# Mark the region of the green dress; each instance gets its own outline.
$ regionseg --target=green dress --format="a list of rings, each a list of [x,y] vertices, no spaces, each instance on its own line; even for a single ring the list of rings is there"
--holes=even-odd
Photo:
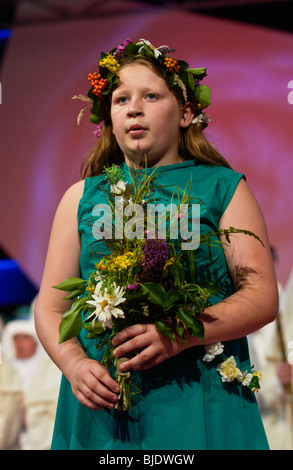
[[[133,381],[142,391],[132,397],[132,410],[128,413],[111,410],[91,410],[80,404],[72,394],[70,385],[63,376],[61,386],[52,445],[52,449],[67,450],[193,450],[236,450],[269,449],[254,394],[246,387],[236,384],[222,382],[214,362],[203,362],[204,346],[198,346],[189,349],[146,371],[134,374]],[[184,189],[192,177],[191,193],[196,204],[201,199],[201,233],[216,229],[220,219],[231,199],[242,175],[224,167],[200,163],[192,160],[176,164],[159,167],[157,171],[159,184],[155,192],[156,203],[168,204],[176,188]],[[105,244],[103,240],[98,241],[93,237],[95,216],[94,205],[106,202],[104,188],[108,188],[104,175],[85,179],[84,194],[80,201],[78,213],[79,229],[82,244],[80,269],[82,277],[86,279],[93,270],[95,261],[99,260],[99,252],[105,252]],[[197,273],[200,281],[211,280],[223,288],[212,300],[214,304],[233,294],[234,290],[222,248],[212,248],[212,263],[207,248],[201,245],[196,251]],[[224,343],[224,351],[226,358],[233,354],[241,371],[251,370],[246,337]],[[85,339],[86,334],[80,333],[80,342],[90,357],[101,360],[101,353],[96,350],[92,340]],[[125,180],[130,181],[129,169],[124,162],[121,167],[125,176]]]

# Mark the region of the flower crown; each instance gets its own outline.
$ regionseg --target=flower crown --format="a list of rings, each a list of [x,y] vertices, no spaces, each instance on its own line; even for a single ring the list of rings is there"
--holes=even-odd
[[[86,97],[82,95],[74,96],[73,98],[92,103],[90,121],[99,125],[96,133],[99,137],[99,131],[101,126],[101,122],[105,119],[104,102],[103,98],[111,92],[119,79],[120,60],[125,57],[148,57],[156,61],[163,71],[164,77],[170,89],[177,87],[181,88],[185,103],[190,95],[196,107],[195,116],[193,123],[200,122],[205,128],[209,120],[207,114],[202,112],[203,109],[210,105],[210,87],[198,84],[206,75],[206,68],[190,68],[187,62],[170,57],[169,54],[173,53],[176,49],[171,49],[167,46],[162,46],[155,48],[148,40],[142,39],[136,43],[127,38],[124,43],[111,50],[108,54],[102,52],[99,63],[99,72],[88,73],[88,79],[92,85]],[[80,113],[78,117],[79,122],[85,108]]]

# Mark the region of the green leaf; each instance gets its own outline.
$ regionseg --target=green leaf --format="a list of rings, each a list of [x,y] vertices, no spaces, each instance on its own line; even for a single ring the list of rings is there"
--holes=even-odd
[[[253,375],[253,377],[249,385],[249,388],[252,390],[256,390],[260,389],[260,386],[258,377],[255,375]]]
[[[72,300],[77,298],[83,293],[84,289],[77,289],[79,290],[75,290],[70,293],[70,294],[65,297],[64,296],[64,300]]]
[[[182,320],[188,329],[191,335],[203,339],[204,337],[204,326],[202,322],[196,316],[194,312],[188,310],[181,306],[178,310],[178,315],[177,313],[178,318]]]
[[[148,298],[149,302],[156,304],[163,308],[167,296],[166,292],[163,287],[158,284],[152,283],[146,283],[141,285],[143,294],[148,294]]]
[[[92,122],[94,124],[99,124],[103,119],[103,117],[101,113],[97,111],[95,110],[97,109],[92,108],[91,113],[92,113],[89,118],[90,122]]]
[[[186,71],[189,70],[189,64],[185,61],[179,59],[178,62],[179,67],[180,65],[180,71],[182,70]]]
[[[183,307],[179,307],[178,310],[177,317],[181,320],[183,321],[187,328],[191,328],[193,324],[194,314],[190,310],[186,309]]]
[[[206,75],[206,68],[193,68],[188,70],[191,74],[196,76],[197,77],[201,79],[205,77]]]
[[[138,47],[138,45],[134,43],[131,43],[127,45],[126,46],[124,49],[124,54],[127,55],[135,55],[137,54],[139,49],[141,46],[140,44]]]
[[[206,282],[202,284],[201,283],[201,287],[207,292],[211,295],[216,294],[223,289],[222,288],[222,287],[216,285],[210,282]]]
[[[66,312],[67,313],[63,317],[60,324],[59,329],[59,344],[77,336],[80,332],[82,328],[82,321],[80,313],[81,311],[82,310],[78,309],[69,314]]]
[[[152,48],[146,44],[143,45],[144,49],[145,55],[150,57],[153,58],[154,56],[154,52]]]
[[[106,333],[104,332],[106,332],[103,327],[102,324],[96,321],[93,326],[92,323],[92,322],[82,324],[83,328],[90,333],[94,337],[99,336]]]
[[[67,292],[71,292],[75,290],[82,289],[82,288],[84,285],[84,280],[80,278],[68,278],[68,279],[64,281],[58,285],[54,286],[53,287],[57,289],[66,291]]]
[[[211,103],[210,99],[211,97],[211,91],[209,87],[205,85],[201,85],[197,87],[196,88],[195,95],[197,100],[202,106],[204,108],[210,105]]]
[[[156,321],[155,324],[158,330],[165,336],[173,341],[175,341],[175,339],[173,331],[171,327],[165,323],[161,321]]]
[[[185,329],[184,327],[177,324],[175,328],[175,329],[177,333],[184,341],[184,342],[188,342],[184,339],[184,335]]]
[[[172,308],[173,305],[180,299],[180,295],[175,291],[170,290],[169,292],[168,290],[168,294],[166,297],[163,308],[165,309],[163,310],[167,310],[171,308]]]
[[[195,317],[193,321],[193,324],[190,331],[191,335],[199,338],[203,340],[204,338],[204,325],[202,321]]]
[[[171,273],[174,279],[175,286],[180,287],[181,287],[184,281],[184,279],[185,275],[183,265],[182,267],[181,263],[173,263],[170,268]]]
[[[188,74],[187,77],[187,81],[188,85],[193,92],[194,94],[195,92],[196,86],[194,78],[191,74]]]
[[[196,276],[195,259],[195,255],[194,250],[188,250],[188,254],[189,268],[192,280],[195,284],[196,280]]]
[[[139,293],[132,293],[134,294],[129,294],[127,297],[127,304],[130,304],[134,303],[136,304],[147,301],[148,297],[148,295],[147,294]]]

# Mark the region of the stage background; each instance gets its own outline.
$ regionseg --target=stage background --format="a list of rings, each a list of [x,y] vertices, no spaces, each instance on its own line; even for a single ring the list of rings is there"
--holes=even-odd
[[[95,71],[101,49],[106,52],[129,37],[134,40],[147,37],[155,46],[166,44],[177,49],[174,55],[189,62],[192,67],[207,66],[208,77],[203,81],[212,88],[212,105],[209,110],[211,121],[207,133],[210,140],[227,158],[235,170],[243,172],[261,207],[267,223],[271,243],[278,250],[279,260],[276,267],[279,281],[286,283],[292,264],[292,229],[293,199],[291,195],[292,179],[293,57],[293,38],[291,34],[170,9],[150,9],[143,14],[119,14],[107,17],[14,27],[10,38],[1,72],[2,100],[0,107],[1,132],[0,145],[0,186],[1,190],[0,209],[1,224],[0,244],[12,258],[16,259],[30,280],[38,287],[40,283],[52,221],[58,202],[67,188],[79,178],[79,167],[84,155],[94,144],[93,128],[85,116],[78,128],[75,120],[83,104],[70,98],[78,93],[86,94],[88,88],[87,73]]]

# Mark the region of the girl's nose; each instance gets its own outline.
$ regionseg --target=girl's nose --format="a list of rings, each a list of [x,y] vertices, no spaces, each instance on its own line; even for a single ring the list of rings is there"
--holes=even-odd
[[[135,100],[134,99],[130,101],[128,111],[127,113],[129,117],[133,117],[140,116],[143,114],[142,106],[138,99]]]

